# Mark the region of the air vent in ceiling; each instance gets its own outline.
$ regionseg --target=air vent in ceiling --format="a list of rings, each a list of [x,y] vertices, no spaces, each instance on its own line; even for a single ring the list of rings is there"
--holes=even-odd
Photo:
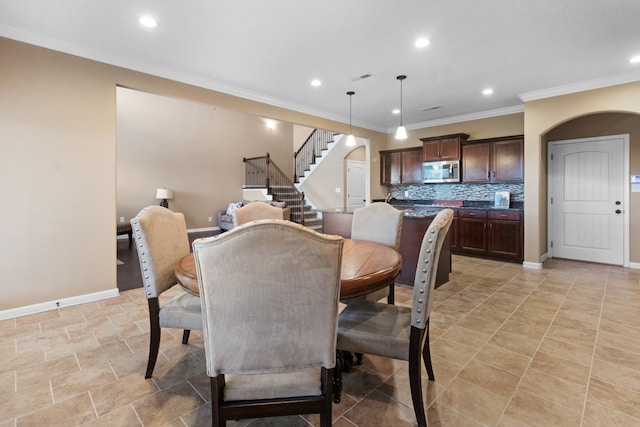
[[[373,76],[371,73],[366,73],[352,79],[352,81],[356,81],[363,80],[369,78]]]

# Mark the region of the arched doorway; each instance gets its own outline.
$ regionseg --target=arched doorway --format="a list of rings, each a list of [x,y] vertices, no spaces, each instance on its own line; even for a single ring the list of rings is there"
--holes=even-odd
[[[553,204],[551,198],[558,195],[547,194],[548,212],[547,224],[548,236],[547,246],[549,255],[591,261],[629,265],[629,253],[634,250],[633,242],[629,240],[629,227],[640,227],[637,221],[630,220],[630,214],[632,207],[629,202],[628,177],[630,159],[635,157],[628,153],[640,153],[640,115],[625,113],[611,113],[590,114],[573,119],[559,125],[547,132],[544,136],[543,150],[550,150],[550,141],[568,141],[597,140],[610,135],[629,135],[630,146],[623,157],[623,165],[625,172],[616,171],[619,175],[618,185],[624,186],[623,191],[619,191],[618,195],[624,198],[621,202],[619,211],[626,216],[623,223],[624,231],[624,238],[618,243],[624,247],[618,248],[623,255],[621,262],[613,262],[605,257],[593,259],[586,255],[568,256],[562,251],[557,251],[560,255],[555,254],[551,244],[557,245],[559,237],[553,231],[563,227],[558,221],[570,221],[573,228],[577,222],[557,212],[554,215],[554,209],[560,205],[557,198]],[[547,167],[547,178],[548,188],[553,187],[552,176],[555,167],[548,160]],[[574,229],[575,235],[585,235],[594,234],[593,230],[581,230]],[[612,210],[617,210],[615,205],[616,200],[612,200]],[[546,152],[544,157],[549,157]],[[580,254],[579,249],[575,253]]]

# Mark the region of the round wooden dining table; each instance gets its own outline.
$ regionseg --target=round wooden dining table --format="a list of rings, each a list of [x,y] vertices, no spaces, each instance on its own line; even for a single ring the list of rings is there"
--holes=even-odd
[[[341,266],[341,276],[340,299],[348,299],[367,294],[386,287],[399,275],[402,265],[402,259],[399,252],[390,247],[376,243],[358,240],[344,239],[343,252]],[[199,295],[199,290],[197,274],[193,252],[176,262],[175,273],[177,280],[187,291],[195,295]]]

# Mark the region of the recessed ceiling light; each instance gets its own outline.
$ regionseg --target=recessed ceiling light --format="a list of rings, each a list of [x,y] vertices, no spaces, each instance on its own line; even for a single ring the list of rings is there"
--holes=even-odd
[[[311,81],[311,86],[318,87],[322,85],[322,83],[319,79],[315,79]]]
[[[421,48],[428,46],[430,43],[430,41],[428,39],[424,38],[420,38],[416,40],[415,45],[416,47]]]
[[[397,108],[392,110],[392,114],[400,114],[400,109]]]
[[[640,55],[638,55],[633,57],[628,61],[631,63],[640,63]]]
[[[491,88],[486,88],[488,89],[484,89],[482,93],[484,94],[482,95],[489,95],[493,94],[494,90]]]
[[[144,26],[149,28],[153,28],[157,26],[157,23],[155,19],[149,16],[143,16],[139,19],[139,23]]]

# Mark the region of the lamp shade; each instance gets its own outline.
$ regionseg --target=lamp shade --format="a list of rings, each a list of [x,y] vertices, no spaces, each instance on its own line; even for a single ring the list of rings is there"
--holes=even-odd
[[[406,128],[402,125],[400,125],[397,129],[396,133],[395,138],[400,140],[407,139],[407,135]]]
[[[172,199],[173,195],[172,190],[164,188],[158,188],[156,192],[156,199]]]

